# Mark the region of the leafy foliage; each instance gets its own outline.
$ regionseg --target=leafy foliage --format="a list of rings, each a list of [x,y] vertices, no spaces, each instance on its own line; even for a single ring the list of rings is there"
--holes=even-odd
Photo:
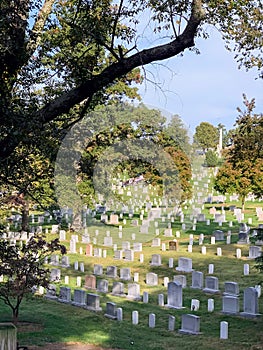
[[[56,251],[60,251],[63,254],[67,253],[65,247],[59,243],[58,238],[48,242],[42,234],[36,234],[26,242],[22,242],[22,244],[13,244],[11,240],[0,239],[0,274],[3,278],[0,283],[0,300],[1,300],[12,309],[14,323],[18,321],[19,308],[24,296],[32,294],[34,288],[36,288],[40,286],[47,287],[49,283],[49,270],[44,265],[44,259],[52,253]]]
[[[219,133],[216,127],[215,127],[211,124],[207,122],[202,122],[197,126],[195,130],[194,139],[195,142],[200,145],[205,152],[208,148],[216,149],[218,142],[219,137]]]
[[[233,143],[226,155],[226,160],[216,177],[215,184],[215,189],[222,193],[238,193],[241,197],[242,205],[244,206],[246,196],[250,193],[252,193],[258,197],[262,197],[263,185],[263,144],[262,140],[263,134],[263,118],[262,114],[253,113],[255,106],[255,100],[248,101],[248,100],[244,94],[244,104],[246,108],[243,112],[239,107],[238,110],[240,115],[236,122],[236,128],[233,133],[232,137]]]

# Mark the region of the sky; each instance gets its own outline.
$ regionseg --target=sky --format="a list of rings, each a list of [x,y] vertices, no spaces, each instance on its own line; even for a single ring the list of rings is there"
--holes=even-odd
[[[194,52],[186,51],[182,57],[176,57],[172,58],[167,61],[145,67],[147,79],[157,82],[157,85],[147,81],[141,85],[139,91],[142,98],[142,102],[149,106],[160,108],[172,114],[178,114],[181,118],[192,135],[197,125],[204,121],[216,126],[220,123],[226,126],[227,131],[232,128],[238,116],[237,107],[243,108],[243,99],[242,95],[244,92],[249,99],[256,98],[256,113],[263,113],[263,83],[262,79],[255,79],[257,76],[257,72],[253,71],[246,72],[244,68],[239,71],[237,62],[234,59],[233,54],[225,49],[224,43],[219,34],[216,30],[211,29],[210,38],[206,40],[202,39],[197,40],[197,47],[201,50],[201,55],[196,55]]]

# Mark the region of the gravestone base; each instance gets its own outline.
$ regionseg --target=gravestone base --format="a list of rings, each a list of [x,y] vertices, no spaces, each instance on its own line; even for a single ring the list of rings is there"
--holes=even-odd
[[[94,307],[85,305],[84,308],[87,310],[91,311],[98,312],[102,311],[102,308],[100,307]]]
[[[104,316],[110,319],[115,320],[117,319],[117,313],[116,315],[112,315],[105,313]]]
[[[208,288],[204,288],[203,291],[204,293],[213,294],[220,294],[220,290],[212,289]]]
[[[183,334],[196,335],[200,335],[203,333],[201,332],[196,332],[188,330],[180,329],[179,328],[179,333]]]
[[[256,313],[258,314],[244,312],[240,312],[240,314],[238,314],[242,317],[247,318],[256,318],[262,316],[262,314]]]
[[[85,308],[87,305],[84,303],[80,303],[73,301],[72,300],[71,305],[74,306]]]
[[[180,308],[179,306],[177,307],[173,305],[167,304],[165,304],[165,308],[174,309],[179,309],[177,310],[182,309],[186,308],[182,306]]]

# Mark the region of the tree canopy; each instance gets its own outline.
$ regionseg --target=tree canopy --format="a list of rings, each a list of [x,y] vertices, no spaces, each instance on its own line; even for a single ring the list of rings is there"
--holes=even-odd
[[[219,132],[217,128],[211,124],[207,122],[202,122],[195,128],[194,141],[205,151],[206,151],[210,148],[215,150],[217,146],[219,141]]]
[[[61,136],[73,123],[82,118],[86,110],[100,101],[106,100],[114,94],[120,98],[124,95],[133,96],[137,93],[130,89],[132,82],[141,80],[140,72],[133,70],[155,61],[160,61],[181,54],[187,49],[195,49],[195,38],[199,36],[208,37],[206,30],[208,24],[217,26],[230,49],[235,52],[237,61],[247,68],[256,67],[262,75],[262,47],[261,43],[262,29],[262,3],[258,1],[202,1],[198,0],[166,1],[139,0],[126,2],[122,0],[115,2],[108,0],[89,1],[85,0],[13,0],[2,0],[0,6],[1,15],[0,28],[0,94],[1,98],[0,107],[1,122],[0,127],[0,159],[2,164],[13,154],[15,149],[22,144],[28,146],[45,135],[47,139],[54,136],[59,140]],[[158,37],[161,44],[147,46],[145,39],[140,42],[142,27],[146,27],[152,42]]]
[[[246,196],[251,193],[258,197],[262,197],[263,187],[263,115],[261,114],[254,113],[255,105],[255,101],[253,98],[250,102],[244,94],[244,100],[245,110],[243,111],[238,107],[239,116],[236,121],[235,128],[232,133],[232,144],[227,151],[225,156],[226,158],[224,163],[218,172],[215,181],[215,189],[222,193],[236,193],[240,195],[242,204],[244,206]]]

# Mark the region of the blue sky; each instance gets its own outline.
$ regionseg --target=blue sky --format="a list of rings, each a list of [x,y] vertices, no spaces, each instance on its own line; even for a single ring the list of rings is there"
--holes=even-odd
[[[245,93],[250,100],[253,96],[256,100],[256,113],[263,113],[263,84],[262,79],[255,80],[258,74],[254,71],[245,72],[245,69],[239,70],[237,62],[233,59],[233,54],[228,51],[224,48],[224,43],[217,31],[212,29],[210,38],[206,40],[202,39],[197,39],[197,46],[200,50],[201,54],[197,55],[193,52],[188,51],[184,53],[183,57],[175,57],[159,64],[149,65],[145,67],[147,74],[147,78],[156,82],[160,89],[154,84],[147,82],[143,83],[139,90],[142,97],[142,101],[146,104],[166,110],[170,113],[179,115],[191,132],[194,133],[195,127],[203,121],[206,121],[216,126],[220,123],[224,124],[228,130],[232,128],[238,115],[236,108],[240,106],[243,110],[243,102],[242,94]]]

